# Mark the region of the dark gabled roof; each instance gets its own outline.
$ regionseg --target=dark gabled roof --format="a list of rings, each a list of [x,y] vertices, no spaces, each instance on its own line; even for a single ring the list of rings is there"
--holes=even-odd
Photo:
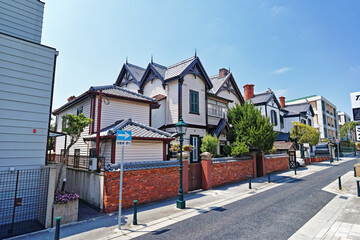
[[[125,63],[122,68],[119,74],[115,84],[118,86],[122,86],[132,82],[140,86],[140,82],[145,72],[145,69],[141,67],[129,63]],[[127,79],[123,83],[122,81],[124,77],[125,75]],[[128,75],[125,74],[128,73]]]
[[[272,96],[274,94],[270,92],[266,92],[264,93],[256,94],[255,93],[253,98],[247,100],[247,101],[251,101],[252,103],[256,105],[260,104],[264,104],[268,102],[268,100],[269,102]]]
[[[290,150],[292,147],[295,151],[296,149],[296,147],[294,143],[292,142],[274,142],[274,145],[275,149],[280,150]]]
[[[297,115],[304,114],[306,115],[309,108],[312,113],[313,116],[314,114],[311,104],[308,102],[306,102],[304,103],[285,105],[284,109],[287,110],[289,115],[293,115],[295,114]]]
[[[74,99],[72,101],[68,102],[59,108],[54,110],[53,113],[55,115],[62,111],[83,100],[89,96],[91,94],[98,94],[101,90],[103,94],[105,94],[111,97],[115,97],[125,99],[139,101],[148,103],[156,105],[158,105],[157,100],[153,98],[145,96],[123,88],[121,88],[115,85],[107,85],[103,86],[91,86],[88,91],[85,92]]]
[[[149,63],[139,83],[139,88],[142,89],[146,82],[151,81],[154,79],[160,79],[164,87],[164,79],[167,68],[166,67],[152,62],[153,63]]]
[[[289,141],[290,139],[290,133],[282,133],[280,132],[277,137],[276,140],[277,141]]]
[[[161,79],[165,79],[165,74],[167,70],[167,67],[161,65],[156,63],[150,63],[154,68],[160,75],[163,78]]]
[[[221,91],[226,90],[231,91],[238,97],[240,102],[243,103],[244,101],[244,99],[241,93],[233,76],[231,72],[229,72],[226,76],[222,77],[219,77],[219,75],[217,75],[210,77],[210,79],[213,85],[213,89],[212,87],[208,92],[216,95],[219,94]]]
[[[166,132],[134,121],[130,118],[129,119],[116,121],[115,123],[105,128],[100,131],[100,137],[108,137],[115,136],[118,130],[122,130],[131,131],[132,135],[132,138],[143,139],[153,139],[166,140],[170,140],[174,139],[171,133]],[[85,139],[83,140],[88,140],[95,139],[97,135],[96,133],[95,133],[83,138]]]

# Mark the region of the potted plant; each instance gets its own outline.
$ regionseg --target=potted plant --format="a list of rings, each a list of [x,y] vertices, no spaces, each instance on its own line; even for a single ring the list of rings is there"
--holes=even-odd
[[[55,193],[54,202],[54,223],[56,217],[62,217],[61,224],[69,223],[70,222],[74,222],[78,220],[78,211],[79,199],[79,195],[73,192],[57,192]]]

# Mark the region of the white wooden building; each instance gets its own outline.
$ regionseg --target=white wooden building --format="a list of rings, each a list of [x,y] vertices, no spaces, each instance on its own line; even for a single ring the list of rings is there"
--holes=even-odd
[[[133,91],[136,90],[146,96],[156,98],[159,102],[160,108],[152,110],[152,119],[151,126],[171,133],[175,133],[175,125],[181,116],[188,126],[184,144],[193,144],[194,150],[190,156],[190,162],[199,162],[201,139],[207,133],[216,134],[222,142],[222,144],[226,144],[224,119],[226,119],[225,114],[228,106],[232,106],[236,103],[241,103],[244,101],[233,76],[227,69],[220,69],[218,75],[209,77],[199,58],[195,56],[167,67],[153,62],[149,63],[146,69],[127,63],[126,62],[122,68],[115,84],[121,87],[125,87]]]
[[[125,156],[125,161],[157,161],[166,160],[167,156],[167,146],[172,139],[170,134],[151,127],[151,109],[160,107],[156,99],[145,96],[114,85],[92,87],[78,97],[69,97],[68,102],[53,112],[56,117],[56,131],[62,132],[62,117],[66,114],[78,114],[82,113],[87,117],[93,119],[92,124],[84,130],[79,140],[69,151],[68,155],[79,156],[99,157],[104,158],[105,163],[119,163],[121,154],[121,148],[117,148],[115,136],[117,130],[131,130],[133,134],[133,139],[131,147],[126,147]],[[62,155],[66,145],[65,141],[66,136],[56,138],[55,151],[57,155]]]
[[[0,13],[2,17],[0,19],[0,71],[0,170],[6,170],[12,167],[16,169],[31,168],[40,168],[40,166],[45,164],[46,151],[52,101],[57,51],[53,48],[41,44],[42,24],[44,4],[38,0],[16,1],[0,0]]]

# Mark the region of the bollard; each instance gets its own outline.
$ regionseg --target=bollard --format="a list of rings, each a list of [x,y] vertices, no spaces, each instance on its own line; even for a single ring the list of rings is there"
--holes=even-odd
[[[356,167],[354,167],[354,177],[356,177]]]
[[[249,189],[252,189],[251,184],[251,175],[248,176],[249,180]]]
[[[137,225],[137,206],[138,200],[134,200],[133,203],[134,203],[134,207],[133,220],[133,225]]]
[[[296,165],[295,163],[294,170],[295,175],[297,175],[297,170]]]
[[[270,183],[270,171],[266,172],[268,173],[268,183]]]
[[[56,219],[56,223],[55,236],[55,240],[59,240],[60,238],[60,222],[62,218],[61,217],[57,217]]]
[[[338,182],[339,190],[342,190],[341,181],[341,176],[338,176]]]
[[[360,189],[359,180],[356,180],[357,184],[357,194],[359,198],[360,196]]]

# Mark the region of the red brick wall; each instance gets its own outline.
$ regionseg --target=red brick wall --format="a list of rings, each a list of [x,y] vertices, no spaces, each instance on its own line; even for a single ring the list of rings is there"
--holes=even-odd
[[[133,206],[133,200],[138,200],[140,204],[153,202],[177,196],[179,188],[179,167],[170,167],[168,168],[160,168],[129,171],[125,171],[123,177],[123,182],[122,205],[124,209]],[[119,182],[120,172],[105,172],[104,181],[104,211],[108,213],[108,212],[118,211],[119,193]]]
[[[250,175],[254,176],[254,161],[252,160],[245,160],[241,161],[231,162],[217,163],[213,163],[212,166],[212,185],[213,187],[218,186],[225,184],[237,182],[248,179],[248,175]]]
[[[287,155],[286,157],[272,158],[265,158],[265,169],[267,174],[267,171],[270,171],[270,173],[278,171],[285,171],[289,169],[289,158]]]
[[[320,162],[330,160],[330,157],[313,157],[312,159],[311,157],[311,162]]]

